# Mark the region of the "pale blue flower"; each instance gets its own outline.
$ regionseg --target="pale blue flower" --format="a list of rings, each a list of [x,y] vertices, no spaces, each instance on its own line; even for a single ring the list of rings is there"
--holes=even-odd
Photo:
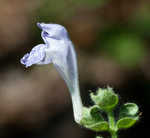
[[[78,74],[76,56],[74,48],[72,43],[68,36],[67,30],[62,26],[57,24],[53,24],[37,23],[37,26],[41,29],[42,29],[41,35],[43,40],[44,40],[45,44],[40,44],[36,46],[32,49],[30,53],[28,53],[21,59],[21,63],[28,67],[34,64],[47,64],[52,63],[65,81],[69,89],[71,95],[73,106],[75,120],[78,124],[79,123],[82,117],[82,101],[81,101],[79,88],[78,81]]]

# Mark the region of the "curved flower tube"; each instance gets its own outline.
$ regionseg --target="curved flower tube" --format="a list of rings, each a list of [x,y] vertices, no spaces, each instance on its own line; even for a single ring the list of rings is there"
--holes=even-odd
[[[42,39],[44,40],[45,44],[40,44],[36,46],[32,49],[30,53],[25,54],[23,58],[21,59],[21,63],[28,67],[34,64],[47,64],[52,63],[65,81],[67,85],[68,86],[72,101],[73,106],[74,116],[76,122],[79,123],[82,117],[82,102],[81,100],[79,87],[78,80],[78,72],[77,67],[76,54],[72,43],[68,36],[67,30],[62,26],[57,24],[53,24],[37,23],[37,26],[42,30],[41,35]]]

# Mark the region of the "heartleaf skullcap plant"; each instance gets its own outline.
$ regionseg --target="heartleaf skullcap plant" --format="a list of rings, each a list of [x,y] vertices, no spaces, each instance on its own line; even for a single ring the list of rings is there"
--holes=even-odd
[[[73,107],[75,122],[79,123],[82,117],[82,103],[80,95],[79,87],[78,82],[78,73],[77,66],[76,55],[73,44],[72,43],[68,36],[67,30],[62,26],[57,24],[53,24],[37,23],[37,26],[42,30],[41,35],[41,36],[45,43],[44,44],[40,44],[36,46],[32,49],[30,53],[25,54],[23,58],[21,59],[21,63],[28,67],[34,64],[42,64],[40,65],[52,63],[65,81],[69,89],[71,95]]]
[[[133,103],[127,103],[121,106],[119,113],[116,118],[114,112],[116,107],[119,101],[118,95],[114,92],[112,88],[108,87],[104,89],[99,88],[96,93],[96,94],[92,92],[90,96],[95,105],[88,107],[83,107],[80,95],[79,85],[78,78],[78,71],[77,67],[76,54],[72,43],[68,36],[67,30],[62,26],[57,24],[53,24],[37,23],[37,26],[42,30],[41,34],[43,41],[44,39],[44,44],[40,44],[36,46],[32,49],[30,53],[25,54],[23,58],[21,59],[21,63],[28,67],[34,64],[40,64],[40,65],[53,63],[55,67],[65,81],[69,89],[72,101],[73,106],[74,118],[77,123],[93,131],[98,132],[105,131],[109,132],[112,138],[118,138],[118,131],[122,129],[126,129],[131,127],[139,120],[139,116],[138,112],[139,109],[137,105]],[[107,115],[107,120],[103,117],[102,112]]]

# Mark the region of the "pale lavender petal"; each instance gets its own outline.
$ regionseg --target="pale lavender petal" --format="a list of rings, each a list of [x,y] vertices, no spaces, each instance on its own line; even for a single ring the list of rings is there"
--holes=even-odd
[[[68,44],[70,44],[68,48],[68,53],[66,59],[67,72],[69,77],[70,83],[71,84],[69,84],[72,90],[76,88],[77,86],[78,88],[78,75],[77,66],[76,55],[74,49],[74,48],[71,42]]]
[[[42,30],[41,35],[42,39],[44,40],[45,44],[41,44],[33,48],[30,53],[28,53],[21,59],[21,63],[25,65],[26,67],[30,66],[34,64],[46,64],[53,63],[55,67],[65,81],[70,91],[73,104],[73,108],[76,122],[78,122],[79,124],[82,114],[82,102],[80,97],[80,93],[78,83],[78,74],[76,56],[73,44],[72,43],[68,36],[67,30],[62,25],[54,24],[37,23],[37,26]]]
[[[57,40],[63,40],[61,39],[65,40],[68,39],[68,34],[66,29],[62,25],[56,24],[49,24],[41,23],[37,23],[37,26],[41,29],[42,29],[41,35],[44,41],[48,46],[49,44],[49,43],[46,38],[47,36],[47,38],[51,38]]]
[[[30,51],[32,52],[25,54],[23,58],[21,60],[22,65],[23,64],[27,67],[28,67],[34,64],[45,64],[45,60],[46,54],[45,50],[46,48],[44,44],[40,44],[36,46]],[[51,62],[50,60],[49,63]]]
[[[68,49],[67,59],[68,69],[69,75],[71,80],[78,80],[78,74],[77,65],[76,54],[73,46],[71,42],[70,41],[70,45]]]
[[[26,54],[21,60],[21,63],[25,65],[28,67],[32,65],[33,64],[48,64],[52,62],[62,77],[66,82],[68,86],[70,91],[78,87],[78,76],[77,65],[76,56],[73,44],[72,43],[68,37],[67,30],[62,25],[54,24],[37,23],[37,25],[41,30],[42,28],[42,32],[41,34],[45,44],[41,44],[33,48],[30,53]]]

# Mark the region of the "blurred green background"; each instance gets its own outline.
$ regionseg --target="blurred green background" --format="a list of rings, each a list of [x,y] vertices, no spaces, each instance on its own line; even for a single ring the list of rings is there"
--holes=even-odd
[[[83,101],[85,105],[93,104],[89,97],[90,91],[95,91],[100,87],[104,88],[111,85],[120,96],[120,102],[134,102],[139,105],[142,115],[140,121],[132,128],[126,131],[119,132],[119,138],[128,138],[139,137],[150,138],[148,133],[149,127],[150,83],[150,0],[91,0],[12,0],[0,0],[0,59],[1,63],[0,74],[0,137],[5,138],[55,138],[59,137],[64,138],[90,138],[98,135],[77,125],[73,119],[72,106],[67,87],[52,65],[38,66],[33,66],[27,69],[20,63],[20,58],[26,53],[30,51],[33,46],[43,42],[40,35],[40,29],[37,28],[36,23],[41,22],[62,24],[66,27],[75,46],[78,58],[79,74],[81,93]],[[102,133],[105,138],[110,136],[106,133]]]

